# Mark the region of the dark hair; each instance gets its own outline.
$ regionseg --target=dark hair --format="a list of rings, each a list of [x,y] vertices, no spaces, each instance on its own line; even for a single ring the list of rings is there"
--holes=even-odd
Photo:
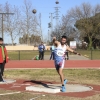
[[[62,36],[62,38],[67,39],[67,36]]]
[[[3,41],[3,38],[0,37],[0,41]]]

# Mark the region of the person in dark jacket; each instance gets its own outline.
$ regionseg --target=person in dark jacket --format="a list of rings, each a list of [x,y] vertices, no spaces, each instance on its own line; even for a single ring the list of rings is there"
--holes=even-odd
[[[6,48],[4,44],[3,45],[3,40],[4,39],[0,38],[0,82],[4,82],[3,77],[4,70],[5,64],[6,63],[8,62],[8,57]]]
[[[51,52],[50,60],[53,59],[54,61],[54,52],[55,46],[53,44],[50,48]]]
[[[66,50],[65,55],[66,55],[65,60],[69,60],[69,57],[68,50]],[[68,46],[67,42],[66,45],[67,46]]]
[[[44,60],[44,55],[45,47],[42,41],[41,43],[38,47],[39,53],[39,60]]]

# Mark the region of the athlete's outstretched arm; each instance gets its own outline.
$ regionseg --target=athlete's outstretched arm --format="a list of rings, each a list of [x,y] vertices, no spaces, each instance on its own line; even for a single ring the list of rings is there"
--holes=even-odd
[[[56,40],[56,37],[53,37],[53,41],[52,41],[55,46],[58,46],[59,45],[59,41]]]
[[[75,54],[80,55],[82,54],[78,53],[72,49],[68,46],[67,45],[67,50]]]

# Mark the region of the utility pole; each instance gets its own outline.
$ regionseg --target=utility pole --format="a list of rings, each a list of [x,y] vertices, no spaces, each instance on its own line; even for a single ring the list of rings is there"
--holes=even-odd
[[[39,16],[40,20],[40,35],[43,42],[43,36],[42,31],[41,20],[41,12]]]
[[[50,17],[49,17],[51,20],[50,24],[51,28],[50,26],[51,31],[50,29],[51,33],[50,31],[51,35],[53,31],[53,13],[50,13]]]
[[[49,35],[50,37],[49,31],[48,29],[48,45],[50,41]]]
[[[3,23],[4,15],[14,15],[14,13],[0,13],[2,17],[2,38],[4,38],[4,30]]]
[[[61,7],[56,6],[55,9],[55,13],[56,25],[56,32],[58,32],[58,21],[60,16],[59,15],[59,11],[60,13],[59,8]],[[59,1],[58,0],[55,2],[57,6],[59,3]]]
[[[38,10],[34,9],[32,11],[34,15],[34,25],[35,29],[34,32],[36,32],[36,15],[37,11]],[[34,44],[36,47],[36,37],[34,40]],[[29,37],[28,40],[29,41],[30,41]],[[29,42],[28,44],[30,44]]]

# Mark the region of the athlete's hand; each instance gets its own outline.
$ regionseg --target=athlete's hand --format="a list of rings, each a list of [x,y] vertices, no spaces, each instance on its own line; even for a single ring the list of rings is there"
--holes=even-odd
[[[74,54],[81,56],[81,54],[76,52],[77,51],[73,51]]]

